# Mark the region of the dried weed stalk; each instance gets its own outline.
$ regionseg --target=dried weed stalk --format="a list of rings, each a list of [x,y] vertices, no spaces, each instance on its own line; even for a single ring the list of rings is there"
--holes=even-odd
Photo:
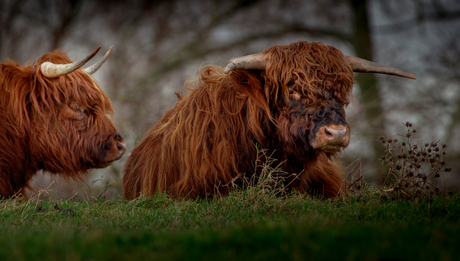
[[[382,164],[388,166],[388,173],[383,183],[382,190],[382,194],[392,198],[406,198],[415,200],[421,198],[433,197],[441,192],[438,179],[442,176],[445,186],[445,173],[451,171],[451,168],[447,167],[443,157],[446,153],[447,144],[438,145],[438,142],[425,143],[421,145],[413,142],[414,135],[417,131],[412,128],[412,123],[408,122],[405,125],[407,130],[404,136],[404,141],[401,142],[397,139],[380,137],[379,140],[386,148],[385,153],[381,158]]]

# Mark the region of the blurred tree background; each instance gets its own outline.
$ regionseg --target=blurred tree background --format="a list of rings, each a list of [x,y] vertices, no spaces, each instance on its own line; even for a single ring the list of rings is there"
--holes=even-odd
[[[385,149],[377,140],[380,135],[393,137],[405,132],[402,122],[411,121],[418,130],[416,136],[423,142],[439,141],[448,145],[447,164],[454,168],[446,183],[452,189],[459,189],[460,152],[460,2],[456,0],[244,0],[227,1],[207,0],[137,0],[133,1],[83,0],[0,0],[0,56],[3,62],[8,58],[23,64],[36,59],[45,53],[58,48],[64,49],[73,61],[83,57],[102,44],[102,54],[113,44],[115,48],[106,64],[94,75],[113,102],[115,109],[114,122],[127,143],[128,152],[123,158],[106,169],[93,171],[86,181],[69,183],[48,175],[39,175],[34,181],[34,188],[51,188],[51,197],[88,197],[95,187],[103,187],[109,181],[110,189],[103,194],[120,198],[122,166],[134,145],[141,140],[148,130],[176,101],[175,92],[186,92],[182,85],[187,78],[195,78],[200,67],[209,64],[224,65],[231,58],[261,51],[271,46],[287,44],[301,40],[322,42],[336,47],[346,54],[359,57],[412,73],[417,77],[416,81],[392,76],[368,74],[355,74],[354,100],[347,110],[348,121],[352,131],[351,143],[338,160],[346,166],[359,158],[362,173],[369,181],[379,184],[384,173],[380,159]]]

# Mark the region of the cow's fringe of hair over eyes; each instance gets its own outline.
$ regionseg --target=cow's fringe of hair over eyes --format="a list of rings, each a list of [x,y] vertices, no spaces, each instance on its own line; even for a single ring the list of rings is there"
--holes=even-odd
[[[342,183],[340,167],[331,161],[325,153],[314,153],[307,162],[301,162],[290,154],[285,156],[276,133],[277,123],[276,114],[282,105],[281,101],[289,98],[288,84],[292,79],[293,74],[298,75],[297,84],[303,87],[302,91],[312,103],[320,103],[325,94],[332,95],[345,105],[349,102],[353,80],[352,71],[345,61],[341,52],[335,48],[313,43],[300,42],[289,46],[278,46],[262,51],[269,55],[269,62],[265,71],[234,71],[226,75],[221,67],[214,66],[202,67],[198,80],[186,82],[185,87],[191,92],[185,97],[179,96],[179,102],[148,132],[146,136],[133,150],[124,167],[123,188],[125,198],[131,199],[136,197],[165,192],[177,197],[203,197],[209,194],[228,194],[228,186],[239,174],[252,175],[254,170],[253,164],[257,156],[256,143],[260,144],[264,149],[277,150],[280,162],[285,161],[284,168],[291,173],[299,173],[299,179],[293,182],[289,181],[292,186],[302,192],[312,191],[312,193],[332,197],[336,196]]]
[[[87,155],[90,147],[102,146],[104,140],[97,140],[97,136],[101,137],[100,133],[117,132],[113,124],[106,114],[113,115],[113,109],[110,101],[93,78],[88,74],[79,69],[69,74],[55,78],[47,78],[42,75],[40,69],[41,64],[46,61],[58,64],[66,64],[72,62],[63,51],[54,51],[43,56],[35,62],[25,66],[21,66],[15,62],[9,61],[0,64],[0,119],[0,130],[5,133],[0,134],[0,139],[3,144],[0,148],[0,155],[12,155],[10,159],[0,159],[0,183],[8,184],[13,180],[13,185],[1,185],[0,190],[0,195],[7,195],[6,191],[18,191],[14,186],[28,186],[28,182],[35,171],[43,169],[53,173],[65,173],[64,178],[81,178],[91,166],[94,160],[94,155]],[[74,104],[82,110],[81,118],[70,108]],[[15,170],[8,164],[13,164],[15,160],[23,163]],[[84,120],[83,112],[93,115],[89,120]],[[71,124],[77,128],[70,128]]]
[[[318,105],[324,97],[324,92],[326,91],[337,99],[340,104],[348,105],[351,96],[353,84],[353,72],[346,61],[341,51],[333,47],[325,45],[321,43],[309,43],[302,41],[286,46],[277,46],[267,49],[262,52],[269,56],[268,60],[271,61],[267,65],[264,76],[265,82],[265,91],[267,100],[271,99],[280,95],[284,95],[284,98],[288,98],[289,92],[287,85],[296,75],[297,85],[302,87],[300,90],[307,99],[311,105]]]
[[[90,108],[96,103],[102,105],[93,108],[102,114],[107,113],[113,114],[113,109],[110,100],[102,91],[94,79],[89,75],[79,70],[61,77],[53,78],[47,78],[42,75],[40,71],[40,67],[43,62],[52,62],[56,64],[64,64],[72,62],[63,51],[55,51],[45,55],[35,62],[26,66],[22,66],[15,62],[9,60],[5,63],[0,63],[0,103],[2,107],[9,108],[10,113],[14,114],[14,119],[19,122],[18,126],[23,126],[23,130],[27,130],[30,125],[30,116],[27,110],[32,109],[36,116],[43,118],[49,118],[49,111],[62,104],[68,104],[72,101],[78,102],[84,108]]]

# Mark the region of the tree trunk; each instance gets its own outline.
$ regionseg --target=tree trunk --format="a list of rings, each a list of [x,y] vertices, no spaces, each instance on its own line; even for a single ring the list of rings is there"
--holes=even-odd
[[[361,94],[361,102],[365,110],[365,119],[369,128],[365,133],[365,137],[370,143],[373,148],[374,155],[372,159],[371,170],[378,183],[384,173],[379,160],[385,151],[383,146],[377,141],[379,135],[385,135],[385,124],[381,105],[382,101],[375,75],[371,73],[359,73],[355,76],[355,80],[359,83],[359,87]],[[354,36],[351,42],[356,52],[356,56],[368,60],[372,60],[372,51],[371,34],[368,19],[367,0],[351,0],[352,10],[354,17],[353,23],[354,31]]]

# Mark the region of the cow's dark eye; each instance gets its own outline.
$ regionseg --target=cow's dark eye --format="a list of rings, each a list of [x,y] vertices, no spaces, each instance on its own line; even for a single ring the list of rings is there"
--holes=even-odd
[[[290,99],[296,100],[297,101],[301,99],[301,96],[299,92],[292,90],[291,91],[290,89],[289,94]]]
[[[84,113],[84,110],[79,104],[75,103],[71,103],[69,106],[72,110],[78,113]]]
[[[63,110],[65,114],[64,113],[64,118],[74,120],[79,120],[77,121],[83,120],[86,118],[86,114],[84,109],[80,104],[76,103],[70,103],[67,109]]]

